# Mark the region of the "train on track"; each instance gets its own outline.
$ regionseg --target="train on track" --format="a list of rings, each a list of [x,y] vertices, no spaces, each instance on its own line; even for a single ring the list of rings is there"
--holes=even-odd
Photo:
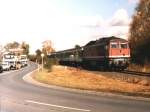
[[[50,58],[54,58],[58,59],[60,64],[67,65],[79,66],[96,68],[100,69],[119,70],[123,70],[127,68],[129,64],[130,60],[130,50],[128,41],[124,39],[118,38],[113,36],[111,37],[107,37],[101,38],[97,40],[88,42],[85,46],[79,47],[79,46],[75,48],[51,53],[49,56]]]

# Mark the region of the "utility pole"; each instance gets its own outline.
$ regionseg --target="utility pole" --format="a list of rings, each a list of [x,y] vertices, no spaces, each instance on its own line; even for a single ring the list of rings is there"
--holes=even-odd
[[[42,59],[42,70],[43,72],[44,61],[43,63],[44,59],[43,61],[44,56],[43,52],[41,55]]]

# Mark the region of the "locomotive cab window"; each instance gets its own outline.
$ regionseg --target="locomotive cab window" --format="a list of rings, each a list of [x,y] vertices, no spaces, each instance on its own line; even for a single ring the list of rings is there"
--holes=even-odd
[[[120,44],[121,48],[125,49],[129,48],[128,47],[127,43],[122,43]]]
[[[111,43],[111,48],[118,48],[118,44],[116,43]]]

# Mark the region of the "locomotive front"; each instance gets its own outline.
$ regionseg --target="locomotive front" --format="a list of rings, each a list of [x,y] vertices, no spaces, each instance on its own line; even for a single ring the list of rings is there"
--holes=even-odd
[[[130,56],[130,50],[129,46],[128,41],[124,40],[125,39],[121,39],[117,38],[119,39],[114,39],[110,40],[109,45],[109,51],[108,51],[109,53],[108,57],[109,61],[109,67],[113,69],[115,68],[120,69],[122,70],[127,68],[129,64]]]

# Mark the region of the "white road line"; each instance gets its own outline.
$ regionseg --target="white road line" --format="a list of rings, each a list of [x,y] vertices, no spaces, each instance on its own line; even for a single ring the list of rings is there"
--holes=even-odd
[[[30,100],[25,100],[25,102],[36,104],[48,106],[60,108],[74,110],[79,111],[83,111],[90,112],[91,110],[82,109],[70,107],[61,106],[59,105],[49,104],[41,102],[34,101]]]

